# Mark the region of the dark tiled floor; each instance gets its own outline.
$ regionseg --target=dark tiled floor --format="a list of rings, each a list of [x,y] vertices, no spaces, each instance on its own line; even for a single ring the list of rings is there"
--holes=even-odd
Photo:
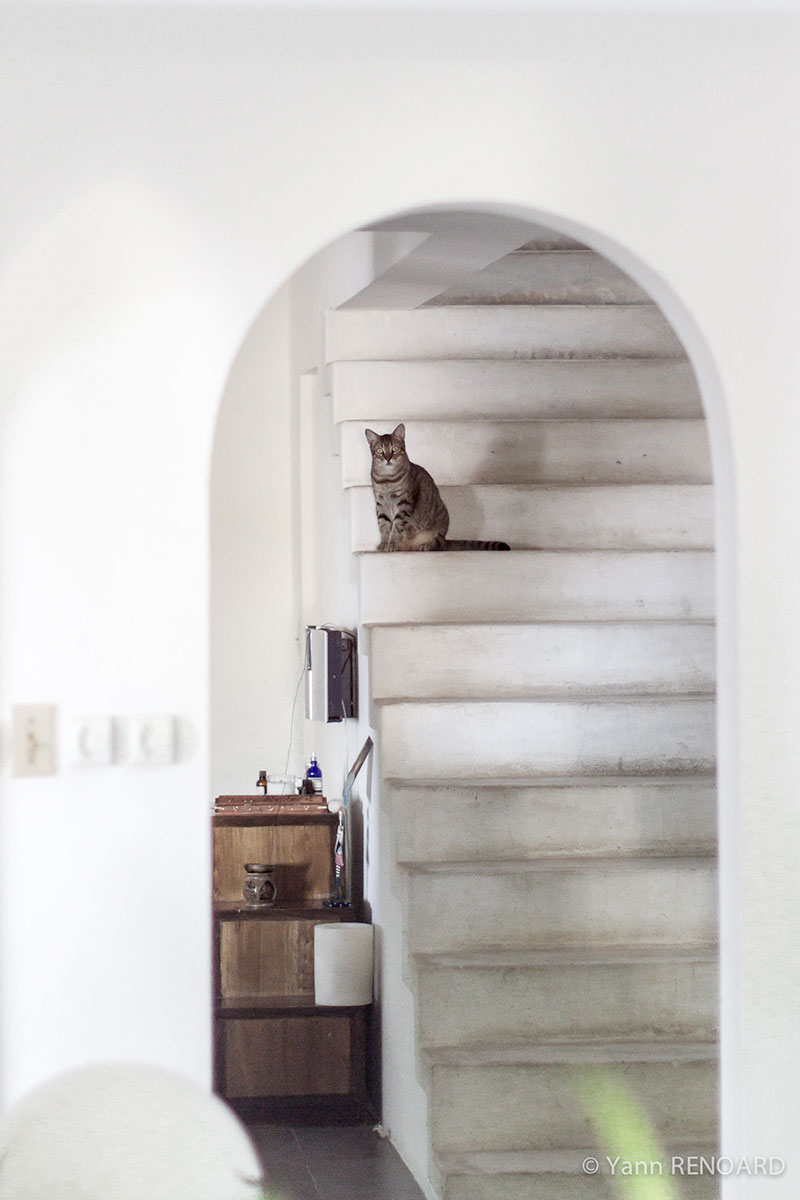
[[[388,1139],[381,1138],[368,1126],[324,1126],[302,1127],[272,1124],[250,1124],[248,1130],[263,1162],[269,1200],[424,1200],[423,1194]]]

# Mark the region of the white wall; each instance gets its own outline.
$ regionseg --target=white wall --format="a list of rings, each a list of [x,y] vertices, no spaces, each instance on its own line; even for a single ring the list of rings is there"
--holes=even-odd
[[[207,256],[163,202],[143,185],[104,184],[88,188],[16,246],[2,283],[3,396],[1,549],[3,575],[0,649],[4,719],[12,702],[47,701],[58,705],[62,734],[70,714],[172,713],[181,719],[181,762],[169,768],[68,769],[63,763],[53,779],[9,780],[8,753],[4,757],[2,824],[3,1085],[7,1097],[63,1066],[89,1058],[125,1055],[167,1062],[204,1079],[209,1020],[207,975],[202,968],[207,946],[206,772],[206,464],[214,407],[186,418],[188,399],[215,375],[220,384],[226,360],[219,350],[203,363],[179,349],[212,336],[226,322],[215,294]]]
[[[181,764],[147,771],[123,766],[32,782],[2,778],[1,909],[3,1088],[8,1099],[60,1066],[111,1055],[133,1055],[208,1079],[207,772],[208,671],[207,492],[214,421],[228,371],[261,305],[312,252],[365,220],[417,205],[483,201],[557,213],[626,247],[674,290],[719,377],[727,404],[736,481],[736,614],[739,686],[739,732],[723,780],[727,830],[738,791],[739,850],[726,858],[728,889],[738,899],[740,928],[725,921],[742,973],[726,982],[726,1127],[736,1150],[790,1155],[797,1121],[800,1042],[795,922],[800,900],[798,805],[800,638],[796,616],[798,377],[796,282],[800,274],[797,120],[799,25],[794,16],[443,14],[92,9],[4,9],[0,309],[2,380],[0,683],[4,723],[12,703],[50,699],[69,712],[177,712],[188,735]],[[63,866],[56,904],[29,880],[40,857]],[[789,1196],[789,1176],[751,1187],[751,1195]],[[120,866],[129,890],[108,900],[111,863]]]
[[[328,624],[356,631],[359,624],[358,576],[350,545],[349,499],[342,489],[338,431],[333,424],[324,349],[324,313],[367,285],[393,257],[398,237],[351,232],[313,256],[266,305],[252,327],[236,359],[221,404],[214,445],[211,496],[211,708],[210,741],[212,793],[252,792],[258,769],[282,774],[289,752],[289,718],[303,666],[305,624]],[[411,1167],[423,1177],[426,1171],[426,1096],[416,1078],[413,1000],[403,980],[402,926],[394,872],[390,815],[381,807],[376,762],[368,760],[354,787],[350,816],[361,851],[350,863],[357,895],[363,890],[376,931],[377,959],[376,1031],[383,1033],[374,1051],[386,1064],[379,1073],[388,1084],[382,1118]],[[361,701],[359,720],[329,725],[303,720],[303,689],[298,695],[289,766],[291,773],[302,774],[310,753],[316,752],[323,770],[326,796],[338,799],[348,769],[367,735],[376,736],[369,723],[366,647],[360,646]]]
[[[222,398],[214,443],[211,494],[212,559],[211,568],[211,793],[253,792],[258,770],[282,774],[288,762],[289,772],[302,776],[311,751],[331,770],[325,784],[331,796],[340,796],[347,768],[345,732],[355,738],[355,731],[304,724],[304,687],[299,689],[290,751],[290,712],[304,663],[304,632],[306,624],[330,624],[354,630],[359,620],[355,572],[350,557],[347,501],[341,489],[338,449],[327,392],[324,347],[324,314],[374,278],[373,235],[353,233],[310,258],[266,304],[253,324],[234,363]]]
[[[254,791],[258,770],[303,775],[310,753],[316,752],[325,773],[326,794],[341,798],[343,781],[357,748],[354,723],[329,727],[304,721],[305,625],[326,624],[355,630],[358,623],[358,597],[355,571],[350,556],[347,500],[342,491],[338,447],[325,380],[324,313],[373,279],[372,235],[355,233],[341,239],[303,265],[264,307],[236,358],[222,400],[214,445],[211,496],[212,553],[211,672],[211,773],[213,794]],[[295,716],[290,734],[290,716],[296,695]]]
[[[289,734],[289,712],[299,660],[294,595],[294,548],[292,536],[292,464],[290,454],[290,300],[288,284],[275,295],[246,338],[227,381],[217,423],[211,474],[211,674],[209,738],[211,786],[209,800],[220,794],[255,794],[259,769],[282,773]]]

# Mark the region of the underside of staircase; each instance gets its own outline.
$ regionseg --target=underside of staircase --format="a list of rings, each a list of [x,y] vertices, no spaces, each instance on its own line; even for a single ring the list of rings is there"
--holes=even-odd
[[[444,1200],[588,1200],[616,1194],[609,1172],[583,1174],[583,1158],[613,1152],[599,1142],[578,1085],[586,1069],[612,1073],[643,1108],[667,1154],[715,1153],[718,1135],[713,533],[709,447],[697,386],[683,349],[658,309],[631,279],[587,247],[550,231],[533,229],[510,248],[475,237],[467,269],[441,273],[439,285],[405,290],[403,305],[392,307],[392,277],[327,316],[327,356],[361,584],[362,636],[370,657],[370,701],[380,748],[382,799],[391,812],[404,891],[409,984],[415,993],[419,1074],[429,1098],[431,1176]],[[451,514],[451,538],[505,539],[512,551],[379,554],[364,427],[386,433],[403,421],[409,455],[434,475]],[[676,1178],[680,1196],[704,1199],[718,1194],[713,1177]],[[435,234],[416,253],[436,254]]]

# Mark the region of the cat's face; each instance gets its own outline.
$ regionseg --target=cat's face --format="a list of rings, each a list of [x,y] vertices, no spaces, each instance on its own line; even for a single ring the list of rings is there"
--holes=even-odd
[[[369,429],[365,429],[365,435],[370,446],[373,462],[373,470],[383,474],[391,473],[407,461],[405,446],[405,425],[399,424],[391,434],[380,435]]]

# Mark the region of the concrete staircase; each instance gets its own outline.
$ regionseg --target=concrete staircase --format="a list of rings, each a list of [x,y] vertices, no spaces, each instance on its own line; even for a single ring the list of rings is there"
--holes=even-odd
[[[585,247],[546,230],[410,311],[346,307],[327,314],[334,416],[341,430],[343,482],[351,497],[353,551],[359,556],[363,633],[368,631],[373,719],[380,736],[384,802],[392,808],[398,867],[405,879],[409,981],[415,990],[421,1075],[428,1089],[432,1174],[445,1200],[593,1200],[612,1194],[609,1174],[582,1175],[581,1160],[599,1150],[575,1083],[586,1068],[610,1070],[631,1089],[671,1153],[713,1152],[717,1141],[717,1034],[713,534],[708,442],[696,385],[680,345],[658,310],[631,280]],[[513,552],[379,555],[364,426],[386,431],[405,420],[409,455],[432,472],[451,511],[451,537],[504,538]],[[701,1200],[717,1194],[715,1179],[696,1176],[677,1181],[683,1195]]]

